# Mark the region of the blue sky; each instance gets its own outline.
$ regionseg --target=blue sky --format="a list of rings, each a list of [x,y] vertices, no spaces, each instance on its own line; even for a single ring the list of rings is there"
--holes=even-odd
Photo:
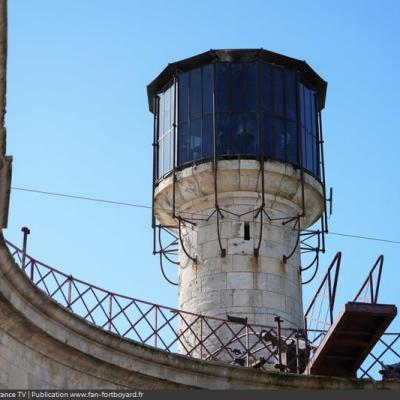
[[[7,112],[8,154],[14,155],[13,186],[147,205],[151,205],[152,117],[148,110],[146,86],[168,63],[214,48],[263,48],[307,61],[328,83],[328,95],[323,115],[327,185],[334,187],[334,211],[330,221],[330,231],[400,240],[398,207],[400,198],[399,162],[400,131],[398,94],[400,90],[399,70],[400,6],[399,1],[289,1],[249,0],[245,1],[205,0],[201,2],[174,0],[167,1],[101,0],[10,0],[9,5],[9,28]],[[177,290],[162,279],[157,257],[152,256],[152,236],[149,210],[34,194],[13,190],[11,196],[9,226],[5,233],[6,237],[17,244],[21,242],[21,226],[30,226],[29,251],[34,257],[90,282],[124,294],[172,306],[177,306]],[[399,304],[398,257],[400,245],[328,235],[326,252],[316,281],[304,288],[305,304],[337,250],[344,252],[338,297],[338,306],[352,298],[378,255],[385,254],[381,302]]]

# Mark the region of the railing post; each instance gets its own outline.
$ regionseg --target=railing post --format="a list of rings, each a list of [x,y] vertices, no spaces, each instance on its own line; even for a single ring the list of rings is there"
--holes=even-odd
[[[203,339],[202,335],[203,331],[203,316],[201,316],[200,319],[200,359],[203,359]]]
[[[21,230],[23,233],[23,239],[22,254],[21,267],[24,272],[25,270],[26,251],[27,249],[27,238],[30,233],[30,232],[29,228],[25,227],[24,226]],[[31,271],[31,280],[32,278],[33,273]],[[33,269],[33,264],[32,267]]]
[[[246,366],[249,367],[249,336],[249,332],[247,324],[246,325],[245,329],[246,339]]]
[[[113,294],[109,293],[109,316],[108,314],[109,331],[111,331],[112,325],[112,295]]]
[[[299,341],[300,331],[298,330],[295,335],[296,341],[296,372],[299,373],[300,371],[300,356],[299,345]]]
[[[277,322],[278,338],[277,346],[278,356],[278,363],[279,363],[278,367],[282,372],[283,370],[282,360],[282,356],[281,351],[282,353],[281,345],[281,323],[284,321],[278,316],[277,315],[274,319],[275,322]]]
[[[71,305],[72,299],[72,275],[69,275],[68,278],[68,291],[67,304],[67,308],[70,310],[68,311],[72,311]]]
[[[158,312],[158,306],[155,306],[155,313],[154,330],[155,336],[154,341],[154,345],[157,349],[157,344],[158,328],[158,320],[157,316]]]
[[[374,298],[374,294],[373,281],[372,272],[370,272],[369,277],[370,290],[371,304],[375,304],[376,302]]]

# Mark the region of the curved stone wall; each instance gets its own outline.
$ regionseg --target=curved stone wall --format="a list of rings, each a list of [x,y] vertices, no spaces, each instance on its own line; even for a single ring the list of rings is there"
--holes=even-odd
[[[291,375],[272,372],[264,372],[212,362],[198,361],[145,346],[102,330],[63,308],[37,288],[16,265],[1,236],[0,241],[0,388],[54,388],[100,388],[173,389],[205,388],[214,389],[232,389],[321,388],[332,389],[336,388],[355,389],[387,388],[400,389],[400,382],[375,383],[348,379]]]

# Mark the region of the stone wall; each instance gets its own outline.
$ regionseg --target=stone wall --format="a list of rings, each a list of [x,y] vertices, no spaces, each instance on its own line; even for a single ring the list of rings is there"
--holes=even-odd
[[[218,162],[216,175],[211,162],[188,167],[176,173],[176,179],[170,176],[160,181],[155,190],[155,216],[164,224],[173,224],[174,218],[172,207],[175,203],[175,215],[181,218],[181,239],[179,257],[179,308],[186,311],[226,319],[228,315],[233,317],[246,318],[250,324],[276,326],[275,317],[282,318],[282,328],[302,329],[304,325],[300,268],[300,248],[298,240],[298,223],[304,230],[319,217],[323,210],[323,189],[321,183],[305,173],[303,185],[301,171],[288,164],[269,160],[264,163],[262,173],[258,160],[223,160]],[[200,326],[188,328],[187,321],[182,321],[179,331],[184,332],[186,341],[193,345],[201,337],[207,337],[208,332],[203,332]],[[226,333],[218,332],[218,338],[207,338],[206,348],[212,351],[227,351],[220,343],[229,344],[232,334],[227,328]],[[265,207],[257,213],[264,201]],[[216,202],[221,212],[216,212]],[[264,185],[261,181],[264,173]],[[305,212],[303,215],[303,199]]]

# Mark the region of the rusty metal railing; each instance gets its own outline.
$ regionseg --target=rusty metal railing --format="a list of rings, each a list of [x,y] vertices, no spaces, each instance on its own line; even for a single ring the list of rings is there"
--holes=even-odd
[[[384,256],[380,255],[372,267],[367,276],[360,289],[357,293],[353,301],[356,302],[363,302],[367,303],[376,304],[378,297],[383,266]]]
[[[70,311],[81,316],[88,321],[104,329],[123,337],[135,340],[143,344],[150,345],[169,352],[178,352],[187,356],[209,360],[216,360],[244,366],[261,367],[268,364],[282,370],[299,373],[303,372],[308,359],[310,347],[303,331],[286,327],[279,321],[276,327],[260,325],[256,325],[206,316],[176,309],[118,294],[83,281],[56,269],[35,259],[26,253],[26,245],[21,249],[6,240],[7,246],[19,266],[39,289]],[[25,236],[30,232],[24,232]]]
[[[176,352],[191,357],[207,360],[216,360],[247,367],[260,368],[274,367],[282,371],[296,373],[303,373],[309,360],[316,349],[316,343],[309,340],[307,334],[324,334],[323,330],[313,330],[308,326],[307,331],[285,327],[280,318],[276,318],[277,326],[265,326],[205,316],[137,299],[112,292],[78,279],[41,262],[26,253],[26,237],[29,232],[24,230],[24,247],[20,249],[9,241],[5,241],[17,264],[40,290],[70,311],[82,317],[88,321],[106,330],[123,337],[170,352]],[[359,372],[360,377],[369,377],[380,378],[377,369],[385,364],[383,360],[387,355],[396,356],[400,361],[400,333],[384,335],[380,342],[381,350],[373,350]],[[390,335],[396,339],[388,343],[385,338]]]
[[[333,323],[334,317],[334,310],[338,280],[340,269],[342,253],[338,252],[332,260],[322,281],[308,307],[305,313],[305,325],[308,338],[314,347],[318,347],[327,332]]]

